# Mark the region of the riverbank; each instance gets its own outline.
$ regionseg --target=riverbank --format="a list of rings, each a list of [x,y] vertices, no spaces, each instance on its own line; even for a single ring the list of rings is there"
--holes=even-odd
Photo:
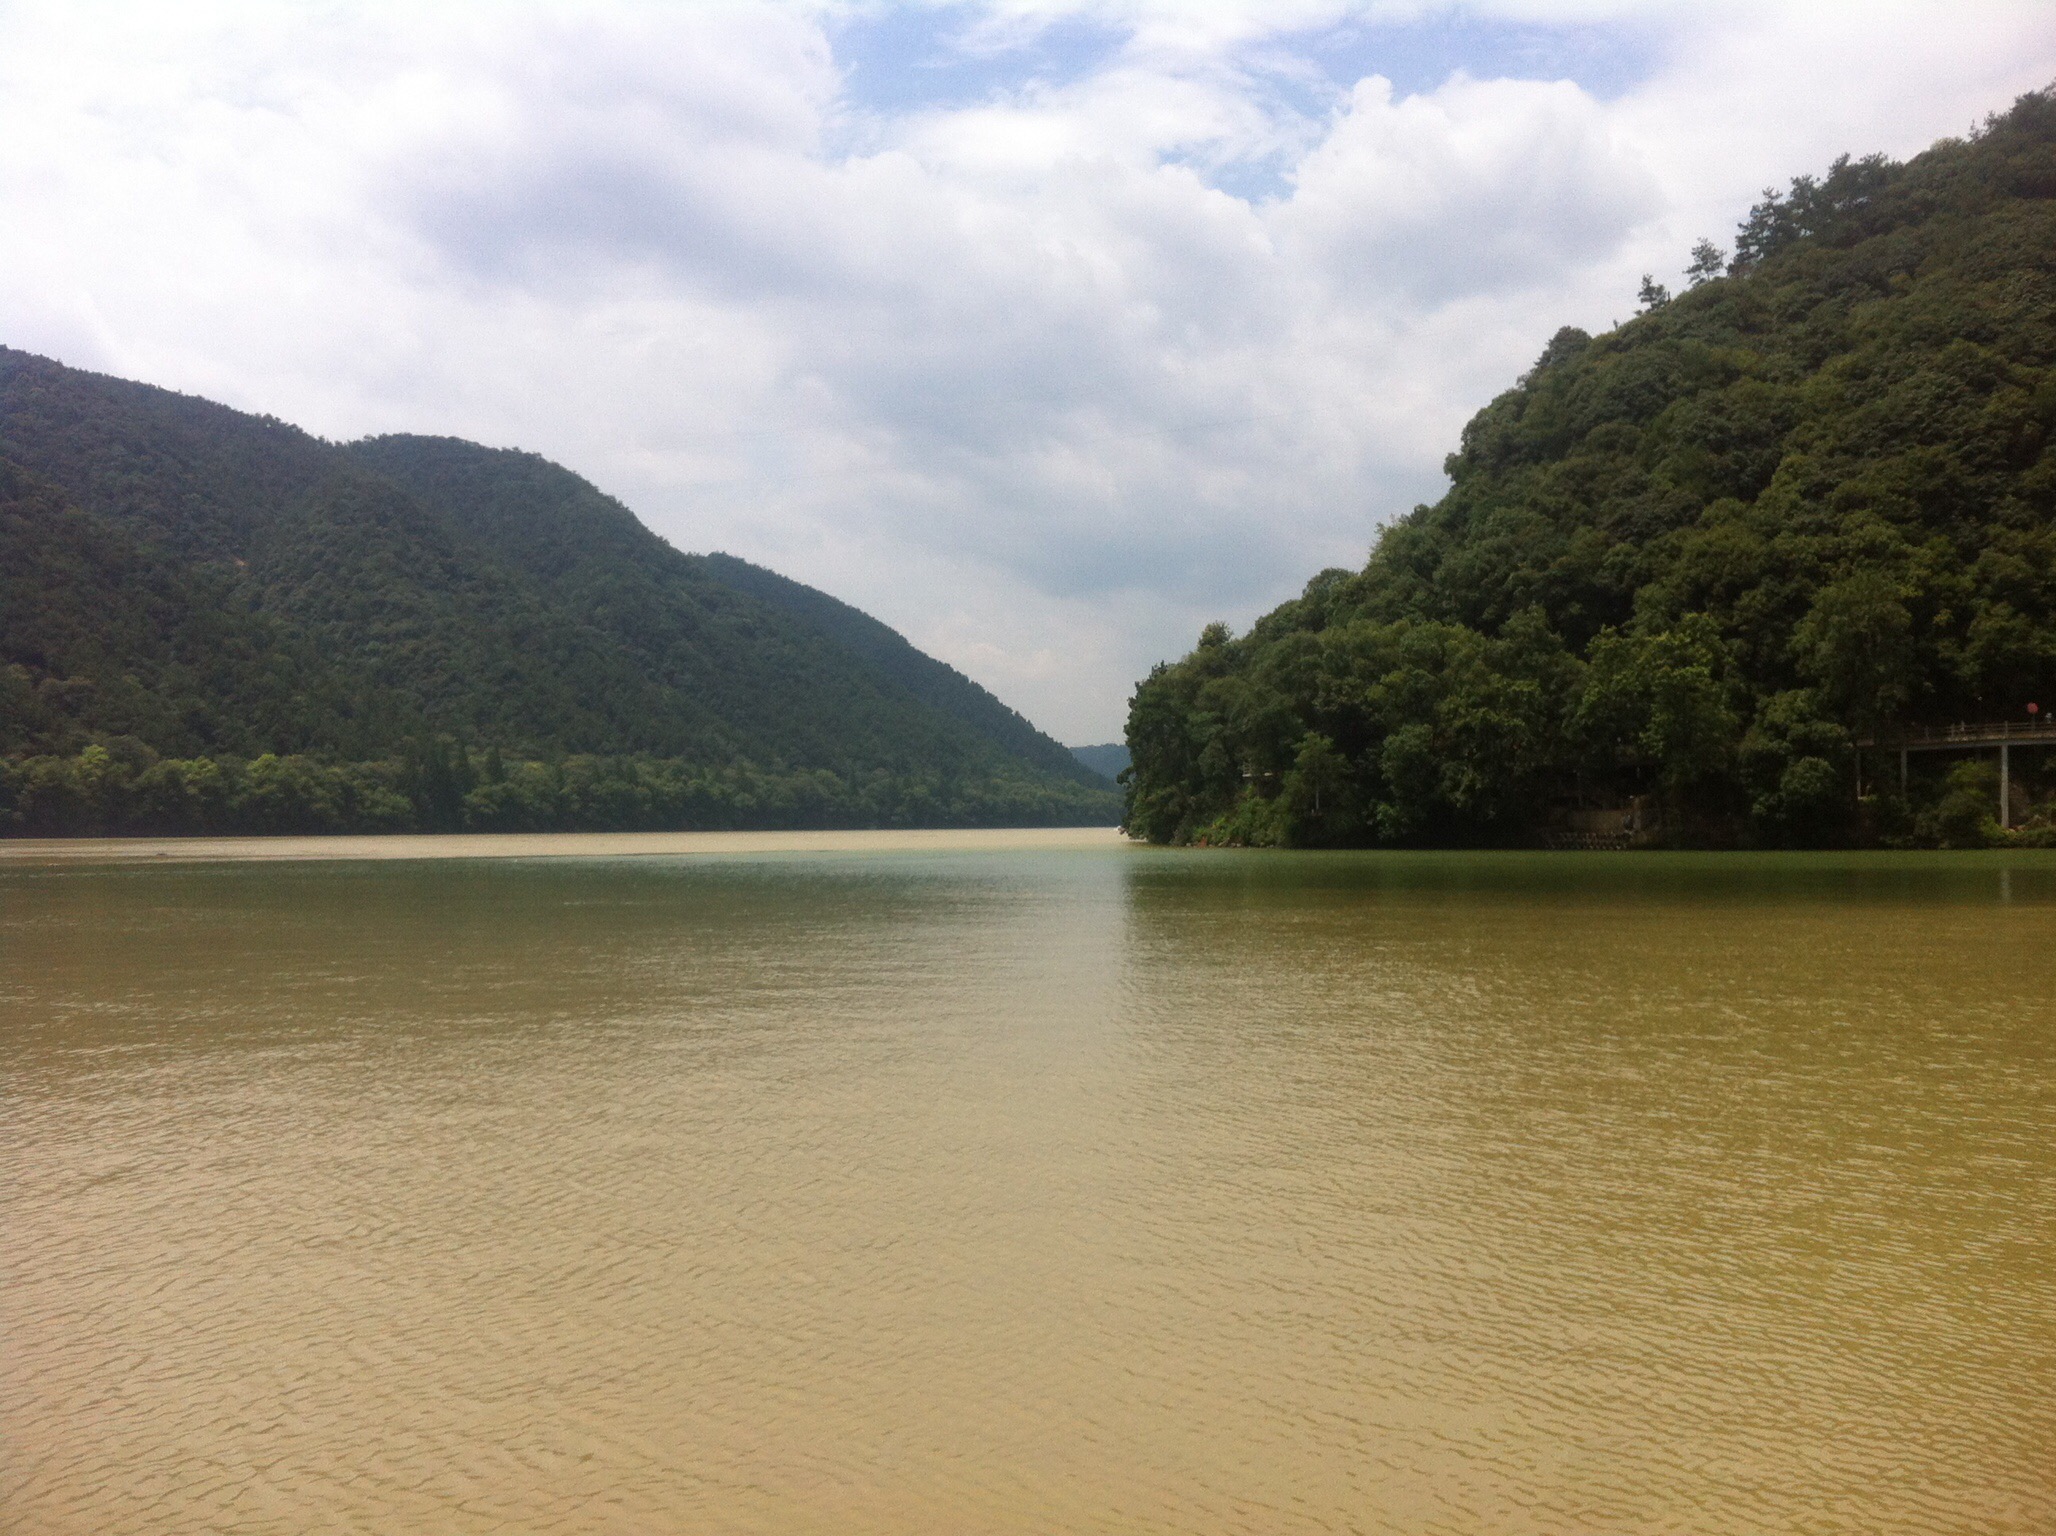
[[[1128,841],[1112,827],[608,833],[414,834],[160,838],[60,838],[0,840],[0,867],[150,862],[369,861],[441,859],[632,858],[650,856],[780,854],[878,851],[922,852],[1033,851],[1110,848]]]

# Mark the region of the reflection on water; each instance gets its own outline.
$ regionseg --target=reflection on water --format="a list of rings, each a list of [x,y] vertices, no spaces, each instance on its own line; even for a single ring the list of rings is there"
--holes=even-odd
[[[882,836],[854,850],[662,859],[0,868],[0,1505],[9,1531],[1513,1532],[2048,1532],[2056,1510],[2056,864],[2023,856],[1907,859],[1175,854],[1100,846],[920,846]]]

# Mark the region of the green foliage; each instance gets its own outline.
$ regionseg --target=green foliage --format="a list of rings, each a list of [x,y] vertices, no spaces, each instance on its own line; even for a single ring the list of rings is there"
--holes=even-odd
[[[1745,271],[1807,238],[1845,241],[1862,233],[1868,226],[1866,218],[1891,183],[1896,167],[1882,155],[1873,154],[1853,163],[1846,154],[1836,160],[1825,178],[1795,177],[1787,194],[1770,187],[1738,231],[1735,256],[1729,271]]]
[[[231,576],[217,567],[182,563],[131,539],[116,527],[67,507],[60,493],[0,459],[0,754],[80,751],[90,740],[135,737],[166,753],[297,751],[325,741],[344,751],[360,751],[375,734],[372,696],[360,683],[324,659],[310,639],[253,607]]]
[[[1817,589],[1810,609],[1793,631],[1792,646],[1800,671],[1818,684],[1821,698],[1841,717],[1872,730],[1903,714],[1920,685],[1913,619],[1904,601],[1908,594],[1886,572],[1866,568]]]
[[[1737,721],[1727,702],[1725,647],[1707,617],[1695,613],[1673,629],[1624,635],[1608,628],[1588,647],[1588,664],[1570,718],[1570,729],[1601,778],[1622,777],[1638,786],[1652,784],[1678,805],[1728,777]]]
[[[1968,761],[1955,764],[1948,773],[1943,796],[1921,820],[1921,839],[1948,848],[1975,848],[1991,846],[2003,840],[1995,813],[1998,771],[1990,762]]]
[[[279,830],[923,824],[1113,820],[1119,798],[1069,753],[976,685],[848,605],[730,557],[682,555],[585,481],[533,455],[432,438],[384,438],[338,448],[268,419],[0,349],[0,757],[11,761],[9,824],[18,830]],[[94,750],[135,768],[110,777]]]
[[[1751,818],[1760,835],[1772,843],[1799,846],[1836,846],[1852,837],[1854,750],[1847,730],[1821,714],[1815,693],[1802,688],[1771,695],[1759,700],[1755,717],[1739,745],[1738,764],[1749,799]]]
[[[1211,627],[1191,656],[1153,670],[1131,703],[1128,827],[1156,841],[1184,841],[1234,828],[1252,842],[1528,842],[1592,809],[1653,795],[1671,841],[1813,845],[1876,838],[1970,841],[1970,789],[1915,783],[1916,805],[1856,802],[1855,741],[1906,725],[2019,717],[2027,700],[2056,697],[2056,94],[2026,96],[1966,141],[1945,141],[1908,164],[1845,159],[1753,208],[1723,276],[1719,248],[1700,242],[1683,293],[1648,284],[1641,316],[1603,337],[1560,329],[1527,375],[1473,418],[1447,463],[1449,493],[1386,527],[1361,572],[1328,571],[1240,638]],[[1344,765],[1316,823],[1305,818],[1297,754],[1318,736]]]

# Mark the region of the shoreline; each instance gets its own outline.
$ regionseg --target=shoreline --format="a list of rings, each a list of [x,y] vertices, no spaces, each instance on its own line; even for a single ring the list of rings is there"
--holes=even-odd
[[[1116,827],[895,829],[604,833],[402,833],[215,837],[0,839],[0,868],[171,862],[287,862],[696,856],[874,851],[883,846],[902,852],[982,852],[1112,848],[1129,842]]]

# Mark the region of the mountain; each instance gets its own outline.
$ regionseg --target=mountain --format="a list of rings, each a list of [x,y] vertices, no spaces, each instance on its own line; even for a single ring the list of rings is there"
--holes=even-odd
[[[1097,774],[1110,781],[1114,780],[1130,766],[1130,754],[1125,743],[1107,743],[1103,744],[1071,747],[1070,751],[1076,759]]]
[[[1873,155],[1768,193],[1739,231],[1732,260],[1705,241],[1694,253],[1693,286],[1674,297],[1645,279],[1642,314],[1601,337],[1561,329],[1526,376],[1473,417],[1446,463],[1450,491],[1383,529],[1362,571],[1327,570],[1241,637],[1218,625],[1137,687],[1127,731],[1134,759],[1126,825],[1150,840],[1314,844],[1534,843],[1602,822],[1685,844],[1968,843],[1996,838],[1993,768],[1972,758],[1917,757],[1904,794],[1894,772],[1857,781],[1859,744],[1949,722],[2018,720],[2056,695],[2056,94],[2045,91],[1903,165]],[[2031,800],[2029,838],[2056,841],[2056,767],[2032,751],[2014,757]]]
[[[1118,801],[1061,747],[983,689],[847,604],[731,557],[681,554],[591,484],[537,456],[440,438],[389,437],[336,446],[278,421],[0,347],[0,825],[40,830],[253,828],[957,824],[1112,821]]]

